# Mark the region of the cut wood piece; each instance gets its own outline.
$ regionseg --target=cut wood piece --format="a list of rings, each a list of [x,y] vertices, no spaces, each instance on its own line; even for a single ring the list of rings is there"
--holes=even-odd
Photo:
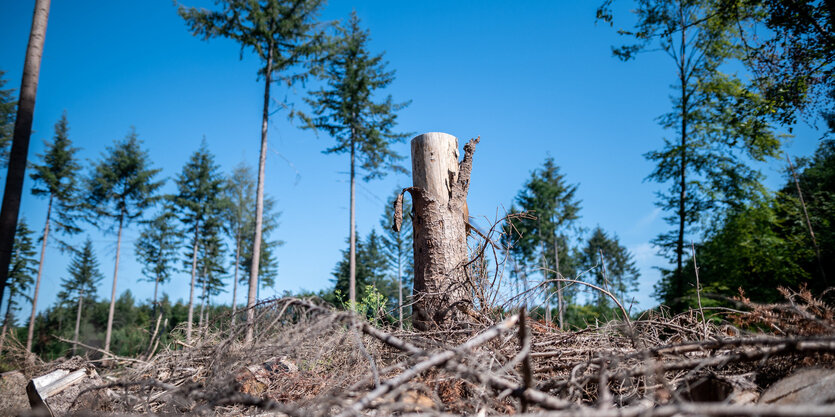
[[[46,409],[51,416],[69,411],[70,404],[74,402],[80,391],[81,385],[91,386],[102,382],[94,370],[82,369],[71,371],[64,369],[58,369],[30,380],[26,387],[27,396],[32,409]],[[101,398],[92,398],[93,403],[101,403]],[[90,401],[78,402],[82,407]],[[81,384],[86,381],[86,384]]]
[[[432,132],[414,137],[411,142],[413,186],[404,190],[410,192],[413,201],[414,213],[413,221],[415,274],[414,282],[413,324],[416,329],[425,330],[462,324],[472,304],[471,285],[468,281],[464,266],[467,262],[466,221],[464,213],[472,165],[472,158],[478,139],[473,139],[466,144],[463,160],[458,161],[458,141],[456,137],[444,133]],[[395,204],[395,216],[400,217],[402,210],[402,198],[398,198]],[[395,218],[395,230],[399,230],[399,221]]]
[[[835,403],[835,370],[819,368],[807,368],[798,371],[793,374],[778,381],[769,387],[761,396],[760,402],[770,404],[828,404]]]

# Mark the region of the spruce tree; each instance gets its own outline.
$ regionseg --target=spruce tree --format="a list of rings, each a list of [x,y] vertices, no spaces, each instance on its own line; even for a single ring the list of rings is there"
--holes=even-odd
[[[623,302],[628,293],[637,290],[637,281],[640,275],[632,256],[626,248],[620,244],[617,236],[609,236],[603,229],[598,226],[592,232],[586,244],[579,252],[577,256],[580,270],[589,271],[593,284],[609,291]],[[616,305],[604,294],[594,290],[593,294],[594,306],[599,313],[607,312]]]
[[[396,299],[396,289],[392,290],[387,281],[388,259],[383,252],[383,243],[374,228],[365,239],[357,242],[357,262],[356,277],[357,299],[362,299],[368,295],[367,288],[372,287],[385,296],[387,300]],[[350,250],[343,250],[343,258],[337,264],[333,272],[334,280],[334,301],[347,306],[349,308],[354,308],[347,296],[350,285]]]
[[[182,235],[176,223],[177,218],[173,207],[170,203],[166,203],[156,217],[146,223],[135,244],[135,252],[143,266],[142,271],[146,281],[154,283],[153,308],[153,316],[155,319],[158,308],[158,288],[170,280],[171,274],[178,257]]]
[[[3,348],[7,331],[14,326],[14,311],[19,309],[17,306],[20,298],[27,302],[32,300],[26,293],[33,282],[33,276],[35,272],[34,264],[36,263],[35,254],[35,249],[32,237],[33,233],[29,228],[26,222],[25,218],[21,218],[17,226],[17,230],[15,234],[15,243],[9,267],[8,278],[8,284],[9,294],[3,323],[2,334],[0,334],[0,353],[2,353]]]
[[[81,250],[77,251],[68,269],[69,278],[62,280],[62,291],[66,294],[67,298],[77,298],[77,306],[75,326],[73,334],[73,353],[75,353],[79,337],[79,332],[84,302],[84,300],[94,303],[98,285],[104,277],[99,269],[99,265],[94,252],[92,242],[88,236]]]
[[[354,11],[345,26],[339,28],[339,37],[334,43],[334,52],[319,73],[328,86],[312,93],[306,100],[313,108],[313,116],[301,115],[308,128],[323,130],[336,141],[336,145],[325,150],[325,153],[350,154],[350,183],[349,236],[350,278],[349,301],[356,302],[356,217],[355,213],[356,197],[356,174],[358,166],[365,171],[365,180],[382,177],[390,170],[407,172],[395,163],[403,158],[391,149],[391,145],[404,140],[407,135],[392,131],[396,124],[396,112],[409,103],[393,103],[391,96],[380,102],[374,102],[374,94],[394,81],[394,71],[388,71],[382,54],[372,55],[368,50],[369,32],[361,29],[357,15]]]
[[[253,244],[254,264],[260,265],[264,203],[264,188],[270,91],[273,80],[291,84],[307,77],[308,71],[301,68],[322,50],[322,35],[317,29],[316,15],[323,5],[325,0],[215,0],[216,4],[222,7],[222,11],[211,11],[203,9],[179,7],[179,15],[184,18],[192,33],[208,39],[216,36],[233,39],[241,44],[241,57],[244,49],[251,48],[258,56],[263,64],[258,73],[266,78],[263,100],[259,161],[256,192],[255,221]],[[247,318],[248,326],[245,337],[246,343],[251,343],[253,334],[254,307],[258,285],[258,270],[253,268],[250,274],[247,304]]]
[[[521,236],[512,249],[523,264],[530,265],[539,262],[543,271],[543,278],[547,280],[574,275],[575,267],[566,233],[574,226],[579,216],[580,202],[576,197],[577,185],[569,185],[552,157],[548,157],[541,168],[534,171],[517,196],[515,203],[521,211],[529,213],[535,219],[520,219],[512,223]],[[560,329],[564,328],[565,298],[562,282],[555,281],[558,301],[559,323]],[[546,314],[550,319],[550,301],[546,305]],[[546,300],[550,300],[550,296],[546,296]]]
[[[117,241],[112,288],[105,340],[104,350],[109,352],[115,311],[116,291],[123,228],[142,216],[146,210],[152,207],[159,198],[156,193],[163,183],[153,179],[161,170],[151,168],[151,162],[146,151],[141,149],[141,142],[133,128],[125,138],[117,141],[102,155],[102,159],[96,163],[90,176],[87,180],[87,196],[85,205],[91,217],[87,220],[101,229],[107,227],[104,220],[108,219],[116,223],[107,230],[117,229]]]
[[[653,242],[674,266],[669,270],[663,270],[662,280],[656,287],[656,296],[668,305],[679,306],[688,286],[684,281],[683,268],[686,236],[691,236],[691,240],[699,236],[698,223],[720,209],[741,205],[762,193],[761,174],[748,165],[748,161],[763,161],[778,154],[780,142],[773,134],[767,120],[771,104],[753,91],[735,74],[722,73],[723,64],[734,58],[742,58],[744,48],[732,41],[737,38],[741,27],[713,9],[714,3],[702,0],[640,0],[633,12],[637,18],[635,30],[619,32],[634,39],[635,43],[613,49],[614,55],[627,62],[641,52],[661,49],[672,59],[677,82],[674,86],[673,109],[659,118],[661,126],[674,132],[675,138],[665,138],[661,149],[646,153],[645,158],[657,164],[647,179],[669,185],[666,190],[658,193],[658,206],[672,214],[664,219],[675,228],[659,235]],[[611,12],[603,8],[597,15],[611,22]]]
[[[217,215],[205,223],[201,231],[197,265],[198,274],[197,285],[201,291],[201,305],[199,323],[201,330],[208,322],[208,308],[212,297],[222,292],[225,285],[221,277],[227,273],[223,265],[226,256],[224,244],[221,237],[221,226]]]
[[[16,109],[16,101],[13,95],[15,89],[2,89],[8,83],[4,76],[6,71],[0,70],[0,168],[7,168],[9,160],[9,150],[11,143],[13,133]]]
[[[388,201],[380,222],[383,231],[381,238],[384,253],[388,261],[388,269],[397,284],[398,323],[401,330],[403,329],[403,311],[404,285],[407,289],[413,282],[414,259],[413,254],[413,230],[411,220],[411,202],[403,201],[401,228],[399,232],[393,231],[394,219],[394,203],[399,193],[399,188]]]
[[[79,148],[73,148],[70,138],[66,111],[55,125],[55,134],[52,142],[45,142],[45,153],[39,156],[42,162],[33,166],[34,172],[30,175],[36,184],[31,191],[33,195],[47,198],[48,202],[45,224],[41,242],[41,250],[40,259],[33,298],[26,345],[27,351],[31,351],[39,291],[45,260],[46,247],[49,241],[51,228],[65,235],[71,235],[80,231],[76,224],[79,209],[78,182],[78,174],[80,166],[75,156]],[[57,240],[62,251],[66,250],[70,247],[63,240]]]
[[[200,148],[193,153],[176,180],[178,194],[172,198],[181,221],[186,227],[185,233],[190,248],[186,255],[190,262],[191,278],[188,309],[187,340],[191,340],[193,320],[194,293],[198,271],[198,257],[205,234],[211,234],[212,230],[204,231],[208,226],[216,227],[222,208],[222,192],[224,181],[219,167],[214,161],[214,156],[210,153],[205,138],[201,143]]]
[[[237,302],[237,291],[242,251],[245,241],[245,226],[254,205],[255,195],[255,184],[254,175],[250,166],[241,161],[227,178],[224,190],[224,198],[226,202],[224,213],[225,229],[232,239],[234,243],[232,310],[231,326],[234,327],[236,322]]]

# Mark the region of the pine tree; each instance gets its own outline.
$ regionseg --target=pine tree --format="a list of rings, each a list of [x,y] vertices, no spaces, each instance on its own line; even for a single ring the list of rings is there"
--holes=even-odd
[[[401,229],[398,233],[393,230],[394,220],[394,203],[399,193],[399,188],[388,201],[380,222],[383,232],[381,238],[383,246],[383,251],[388,261],[389,272],[397,283],[398,324],[401,330],[403,329],[403,310],[404,286],[408,289],[413,283],[414,269],[413,244],[413,230],[411,220],[411,203],[407,201],[403,202]]]
[[[747,165],[747,160],[760,161],[777,155],[780,145],[766,121],[770,104],[752,91],[734,74],[721,73],[722,64],[733,58],[741,58],[743,48],[731,41],[738,36],[739,26],[713,11],[713,3],[705,0],[640,0],[634,11],[637,17],[636,30],[620,32],[634,38],[636,43],[614,49],[614,55],[625,61],[632,59],[640,52],[652,48],[662,49],[674,62],[677,83],[674,87],[673,110],[660,117],[660,125],[675,132],[676,139],[665,139],[662,149],[645,153],[645,157],[657,165],[647,178],[670,187],[659,194],[658,206],[672,214],[664,219],[676,228],[658,236],[653,242],[675,267],[665,271],[656,293],[657,297],[669,305],[678,306],[687,288],[683,274],[685,235],[698,236],[697,223],[720,208],[738,205],[761,194],[761,174]],[[599,10],[598,14],[611,22],[611,13]]]
[[[43,155],[39,155],[43,163],[34,166],[34,172],[30,175],[37,185],[32,190],[32,194],[39,197],[46,197],[48,201],[46,219],[43,233],[40,259],[33,298],[26,345],[27,351],[31,351],[39,291],[45,260],[46,248],[49,240],[51,227],[64,235],[71,235],[81,231],[76,224],[78,213],[78,173],[81,168],[75,157],[78,148],[74,148],[69,138],[69,131],[66,111],[55,125],[55,133],[53,141],[45,143],[45,151]],[[57,240],[63,252],[70,247],[63,240]],[[53,210],[55,215],[53,220]]]
[[[19,297],[31,302],[31,298],[25,293],[33,283],[33,276],[35,272],[34,264],[36,263],[34,246],[32,237],[33,233],[28,227],[25,218],[21,218],[17,226],[17,230],[15,234],[15,243],[9,267],[8,282],[9,295],[4,318],[2,332],[0,335],[0,353],[2,353],[5,340],[6,334],[10,327],[14,326],[14,319],[13,314],[18,309],[17,305]]]
[[[403,168],[394,163],[403,158],[391,149],[392,144],[403,141],[407,135],[393,132],[396,122],[396,112],[409,103],[394,104],[390,95],[380,103],[373,102],[374,93],[388,86],[394,79],[394,71],[387,71],[382,54],[372,55],[368,52],[369,32],[360,29],[358,16],[354,11],[345,26],[338,28],[341,36],[336,40],[333,55],[321,71],[321,76],[327,84],[327,88],[311,92],[311,97],[305,100],[313,107],[313,116],[301,115],[307,127],[323,130],[336,141],[336,145],[327,149],[326,153],[348,153],[350,157],[350,214],[349,229],[350,251],[350,302],[356,302],[356,273],[355,196],[357,163],[366,173],[365,180],[382,177],[390,170],[406,172]]]
[[[7,168],[9,160],[9,150],[11,143],[13,133],[16,109],[16,101],[13,95],[15,89],[2,89],[8,82],[4,79],[5,71],[0,70],[0,168]]]
[[[73,353],[75,353],[78,340],[84,300],[94,303],[98,285],[104,277],[99,269],[99,265],[94,252],[92,242],[88,237],[80,251],[77,251],[68,269],[69,274],[69,278],[62,280],[62,291],[66,294],[67,298],[77,298],[77,304],[76,321],[73,336],[73,340],[76,344],[73,345]]]
[[[173,205],[166,203],[156,217],[146,223],[135,245],[135,252],[143,265],[142,271],[148,282],[154,282],[153,309],[153,317],[157,316],[158,298],[158,288],[169,281],[173,267],[176,262],[180,246],[180,242],[183,236],[176,223],[176,216]]]
[[[577,258],[580,269],[590,272],[592,283],[609,291],[623,302],[627,293],[637,290],[637,281],[640,275],[632,256],[626,248],[620,244],[617,236],[609,236],[598,226],[593,231],[586,244],[579,252]],[[594,307],[601,313],[607,312],[614,307],[613,302],[604,294],[594,290]]]
[[[524,265],[540,262],[543,269],[543,278],[547,280],[574,275],[574,261],[571,256],[566,233],[573,226],[579,217],[580,203],[576,198],[577,185],[569,185],[552,157],[545,160],[542,168],[534,171],[515,199],[520,211],[530,213],[536,219],[528,220],[518,220],[513,222],[520,235],[519,239],[512,249]],[[562,283],[556,280],[560,329],[564,328],[565,296]],[[550,318],[550,302],[546,302],[546,318]]]
[[[178,193],[173,200],[181,220],[186,226],[186,236],[190,236],[190,250],[187,254],[191,264],[191,276],[187,330],[186,336],[187,340],[191,340],[193,320],[194,293],[198,271],[198,255],[201,250],[200,244],[203,243],[204,230],[207,226],[216,227],[223,206],[222,193],[224,181],[218,165],[214,161],[214,157],[209,151],[205,138],[201,143],[200,148],[193,153],[176,180]],[[211,229],[207,233],[212,234]]]
[[[104,227],[103,219],[110,219],[116,223],[117,231],[117,241],[113,280],[105,339],[104,350],[109,351],[112,332],[116,298],[116,289],[123,227],[129,226],[131,221],[139,219],[147,209],[151,208],[159,198],[155,193],[163,185],[163,181],[154,181],[154,177],[159,173],[161,169],[152,169],[147,152],[141,149],[141,143],[134,129],[132,129],[123,140],[114,143],[96,164],[87,182],[87,198],[85,204],[91,216],[89,221],[98,227]]]
[[[231,326],[234,327],[236,322],[237,302],[237,291],[241,259],[241,253],[245,243],[245,227],[250,216],[255,198],[255,186],[254,175],[250,166],[241,161],[228,177],[224,189],[224,198],[226,202],[226,210],[224,211],[225,229],[234,242],[233,279],[232,313]]]
[[[179,13],[185,20],[193,34],[202,36],[206,39],[218,36],[232,39],[241,44],[241,56],[245,48],[252,48],[264,65],[258,72],[265,77],[265,88],[263,102],[259,162],[256,191],[255,222],[252,253],[255,257],[254,264],[261,265],[260,261],[264,207],[264,188],[270,91],[273,80],[291,84],[307,77],[308,72],[299,67],[308,63],[322,48],[322,35],[317,30],[316,15],[323,5],[325,0],[216,0],[216,4],[223,6],[221,11],[210,11],[203,9],[179,7]],[[253,268],[250,274],[247,307],[247,318],[248,326],[245,338],[246,343],[251,343],[253,335],[254,310],[259,272]]]

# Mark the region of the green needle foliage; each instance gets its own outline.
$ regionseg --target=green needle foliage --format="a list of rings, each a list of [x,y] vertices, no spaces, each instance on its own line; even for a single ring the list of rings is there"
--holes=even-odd
[[[185,234],[187,238],[188,249],[184,261],[191,272],[191,278],[189,301],[189,312],[187,330],[187,339],[191,338],[194,296],[197,274],[199,273],[198,262],[199,254],[206,249],[201,246],[217,232],[215,228],[220,226],[220,217],[225,204],[222,195],[224,180],[219,168],[209,150],[204,138],[199,148],[193,153],[176,180],[178,193],[171,198],[181,221],[186,227]]]
[[[369,32],[361,29],[358,16],[354,11],[345,26],[337,28],[339,35],[334,41],[330,58],[320,71],[321,78],[327,83],[327,87],[310,93],[310,98],[304,99],[313,108],[313,115],[299,114],[307,128],[323,130],[336,141],[336,145],[325,150],[325,153],[350,154],[350,212],[349,233],[351,265],[350,270],[350,301],[355,302],[355,229],[355,185],[357,166],[366,172],[365,180],[382,177],[392,170],[396,172],[407,172],[395,162],[404,158],[392,150],[391,145],[403,141],[408,134],[393,132],[397,116],[395,112],[405,107],[409,103],[394,103],[391,96],[380,102],[374,102],[374,92],[388,86],[394,79],[394,71],[387,71],[382,55],[371,55],[368,50]]]
[[[552,157],[548,157],[541,168],[535,170],[519,192],[511,212],[516,208],[535,217],[535,219],[520,219],[512,222],[519,235],[519,240],[512,245],[512,251],[522,266],[539,266],[545,269],[542,274],[544,279],[558,278],[556,274],[558,270],[562,278],[575,276],[575,261],[572,257],[566,233],[573,227],[579,218],[580,202],[576,197],[577,185],[569,185]],[[554,286],[558,292],[558,302],[561,306],[560,312],[562,325],[565,304],[563,298],[570,299],[572,294],[563,294],[562,283],[556,282]]]
[[[65,112],[55,126],[55,135],[51,142],[44,142],[45,148],[44,154],[38,156],[42,162],[33,166],[33,172],[29,175],[36,185],[32,188],[32,195],[47,198],[49,208],[47,212],[47,220],[50,224],[51,229],[64,234],[75,234],[81,231],[77,225],[79,205],[79,179],[78,175],[81,168],[75,155],[80,149],[73,147],[68,135],[69,129]],[[62,250],[66,250],[70,247],[65,241],[57,240]],[[53,208],[55,216],[51,216]]]
[[[18,304],[22,298],[26,302],[32,301],[27,292],[34,282],[35,269],[36,261],[32,233],[27,224],[25,218],[21,218],[18,222],[15,238],[15,242],[10,264],[7,285],[9,294],[4,317],[2,333],[0,337],[0,354],[5,341],[6,333],[9,329],[15,326],[14,319],[14,311],[19,310]]]
[[[724,63],[743,57],[743,47],[733,41],[739,38],[739,25],[715,12],[717,2],[710,0],[639,0],[633,12],[638,20],[633,31],[619,31],[635,41],[613,50],[615,56],[625,61],[633,59],[641,52],[659,48],[673,60],[677,82],[672,100],[673,110],[659,118],[661,126],[675,133],[674,138],[665,138],[661,149],[646,153],[645,157],[657,165],[647,178],[669,187],[658,194],[658,205],[670,214],[664,219],[675,228],[658,236],[653,242],[674,265],[673,269],[663,270],[663,279],[657,287],[656,296],[670,306],[679,307],[689,284],[684,280],[685,242],[699,236],[698,223],[727,207],[739,207],[749,200],[758,197],[764,190],[760,183],[762,175],[748,165],[748,161],[763,161],[778,154],[780,144],[766,121],[770,114],[770,104],[734,75],[721,72]],[[598,12],[598,17],[611,22],[608,1]]]
[[[17,101],[13,95],[15,89],[2,89],[8,81],[4,77],[6,71],[0,70],[0,168],[8,168],[9,152],[11,144],[16,114]]]
[[[153,305],[157,307],[158,293],[158,288],[170,280],[172,271],[179,255],[180,243],[183,236],[176,222],[177,218],[172,204],[165,204],[160,212],[155,217],[145,224],[135,245],[135,253],[143,266],[142,271],[146,281],[154,283]]]
[[[99,270],[98,262],[95,256],[90,238],[88,237],[80,251],[77,251],[70,265],[68,270],[70,277],[66,279],[62,280],[62,290],[58,296],[59,300],[66,300],[77,299],[77,304],[76,321],[73,336],[73,341],[78,342],[84,302],[86,300],[89,305],[95,302],[97,288],[103,276]],[[73,351],[76,352],[76,345],[73,345]]]
[[[109,351],[115,308],[119,258],[121,245],[122,229],[132,221],[139,218],[158,201],[157,191],[163,185],[163,181],[155,181],[154,177],[159,173],[161,169],[153,169],[147,152],[141,149],[141,143],[133,127],[126,137],[120,141],[115,141],[113,147],[108,147],[101,160],[95,164],[93,171],[87,181],[87,197],[85,205],[91,215],[89,221],[98,227],[106,227],[105,219],[111,219],[117,227],[117,244],[113,283],[104,350]]]
[[[598,226],[593,231],[586,244],[577,254],[577,261],[580,269],[589,273],[591,278],[591,283],[609,291],[625,304],[629,303],[626,299],[627,294],[637,290],[638,279],[640,275],[632,256],[626,248],[620,244],[617,236],[609,236]],[[613,301],[606,295],[598,291],[592,291],[596,313],[607,315],[607,319],[612,319],[611,311],[616,307]]]

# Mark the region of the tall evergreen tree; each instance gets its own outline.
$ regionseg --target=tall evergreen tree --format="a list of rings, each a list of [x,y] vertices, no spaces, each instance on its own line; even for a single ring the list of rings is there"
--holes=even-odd
[[[123,228],[129,225],[131,221],[139,219],[145,211],[154,205],[159,198],[156,194],[158,189],[163,185],[163,181],[155,181],[154,178],[161,170],[151,168],[151,162],[146,151],[140,148],[141,143],[133,127],[124,139],[115,142],[95,165],[87,182],[87,198],[85,204],[92,217],[88,220],[98,227],[105,227],[104,219],[112,220],[117,228],[117,241],[112,288],[105,339],[104,350],[109,352],[115,311],[116,291]]]
[[[72,345],[74,354],[79,340],[79,330],[81,321],[84,299],[94,303],[98,285],[104,277],[99,269],[99,265],[94,252],[92,242],[88,237],[80,251],[77,251],[68,269],[69,274],[69,278],[62,280],[62,290],[69,298],[77,298],[77,306],[75,326],[73,334],[73,340],[76,344]]]
[[[232,313],[231,326],[234,327],[236,322],[237,302],[237,291],[242,252],[245,242],[245,238],[248,234],[246,229],[247,219],[251,217],[254,219],[254,214],[250,216],[255,198],[255,185],[254,174],[251,167],[244,162],[240,162],[234,169],[227,179],[224,189],[224,198],[226,202],[226,209],[224,213],[225,229],[234,242],[233,274]]]
[[[389,272],[397,283],[398,324],[401,330],[403,329],[403,310],[404,286],[407,288],[413,284],[414,271],[413,240],[413,229],[411,221],[411,204],[408,200],[403,202],[401,227],[399,232],[393,231],[394,219],[394,203],[399,193],[399,188],[388,201],[380,222],[383,232],[381,236],[383,252],[387,259]]]
[[[657,165],[647,179],[670,185],[667,190],[659,193],[658,205],[672,214],[665,218],[675,229],[661,234],[653,242],[673,263],[674,269],[665,271],[657,296],[667,304],[676,305],[687,288],[683,275],[685,235],[698,236],[697,224],[705,216],[722,207],[738,205],[762,192],[760,173],[747,165],[746,160],[762,161],[777,154],[780,144],[765,119],[769,112],[769,103],[753,92],[736,75],[722,73],[719,68],[730,59],[741,57],[742,48],[733,42],[740,28],[713,11],[714,2],[710,0],[639,0],[634,12],[637,18],[636,30],[620,32],[635,39],[635,43],[614,49],[614,55],[625,61],[650,48],[662,50],[673,59],[677,83],[674,87],[673,110],[660,118],[660,125],[675,132],[676,139],[665,139],[661,150],[648,152],[645,157]],[[611,14],[603,8],[598,15],[611,22]]]
[[[525,219],[514,221],[514,226],[521,236],[512,249],[524,265],[530,265],[540,261],[544,279],[551,279],[574,275],[575,266],[570,252],[568,238],[566,234],[579,217],[580,202],[576,197],[577,185],[569,185],[552,157],[547,157],[541,169],[535,170],[518,194],[515,202],[521,211],[530,213],[536,219],[529,220]],[[564,327],[565,297],[562,283],[557,280],[556,285],[560,328]],[[546,313],[550,316],[550,305],[546,305]]]
[[[267,194],[264,199],[264,218],[261,229],[263,238],[258,259],[259,264],[256,281],[258,292],[261,288],[274,287],[278,274],[278,264],[274,250],[284,244],[283,240],[271,239],[272,233],[277,230],[281,213],[275,211],[275,200]],[[250,210],[247,216],[244,231],[244,238],[240,259],[240,267],[244,272],[243,282],[254,272],[252,266],[255,258],[252,251],[254,245],[252,244],[256,222],[254,210]]]
[[[14,126],[16,107],[16,101],[13,95],[15,89],[6,89],[2,88],[9,82],[4,77],[6,71],[0,70],[0,168],[7,168],[9,160],[9,149],[11,144]]]
[[[204,231],[208,226],[217,227],[222,208],[222,192],[224,181],[219,167],[215,162],[204,138],[201,143],[200,148],[193,153],[176,180],[178,194],[172,198],[181,220],[186,226],[186,235],[190,237],[190,250],[187,254],[191,264],[191,276],[187,330],[186,336],[187,340],[191,340],[193,320],[194,293],[198,271],[198,255],[201,250],[200,246],[206,233],[211,234],[212,230]]]
[[[393,132],[396,122],[396,111],[405,107],[408,103],[393,103],[391,96],[380,102],[373,102],[375,92],[388,86],[394,79],[394,71],[388,71],[382,54],[372,55],[368,50],[369,32],[361,29],[358,16],[354,11],[344,27],[339,27],[339,37],[335,43],[333,55],[320,72],[328,87],[311,93],[311,97],[305,100],[313,107],[313,116],[302,115],[307,127],[323,130],[336,141],[336,145],[327,149],[326,153],[348,153],[350,157],[350,219],[349,223],[350,257],[350,302],[355,302],[356,261],[355,208],[357,163],[366,173],[364,180],[382,177],[390,170],[407,172],[395,163],[403,158],[391,149],[392,144],[403,141],[407,135]]]
[[[625,300],[626,295],[630,292],[637,290],[637,281],[640,275],[632,256],[626,248],[620,244],[617,236],[609,236],[598,226],[593,231],[586,244],[578,253],[577,260],[580,269],[590,271],[592,283],[611,292],[621,300]],[[602,313],[615,307],[612,301],[601,292],[593,291],[594,305],[598,312]]]
[[[154,318],[156,315],[158,303],[158,290],[159,286],[166,283],[170,280],[171,274],[179,252],[182,235],[176,223],[176,215],[174,207],[167,202],[155,218],[146,223],[135,245],[135,252],[143,266],[142,271],[147,281],[154,283],[153,307]]]
[[[291,84],[307,77],[309,71],[299,68],[308,63],[322,49],[322,35],[317,29],[316,17],[325,0],[216,0],[216,4],[222,7],[222,11],[211,11],[203,9],[179,7],[179,15],[184,18],[192,33],[207,39],[218,36],[232,39],[241,44],[241,57],[245,48],[252,48],[264,65],[258,72],[266,79],[263,101],[259,161],[256,192],[255,223],[252,252],[255,258],[253,264],[260,265],[264,203],[264,184],[271,83],[275,80]],[[247,318],[248,326],[245,338],[247,343],[252,342],[255,298],[258,286],[258,271],[254,267],[250,274],[247,307]]]
[[[12,254],[21,198],[25,176],[34,111],[41,59],[43,50],[50,5],[50,0],[36,0],[23,69],[23,72],[13,134],[13,140],[9,154],[9,161],[0,215],[0,307],[1,307],[6,284],[9,264]]]
[[[2,334],[0,334],[0,353],[2,353],[5,340],[6,334],[10,327],[14,326],[14,311],[18,309],[18,299],[22,298],[26,301],[31,301],[31,299],[26,293],[33,282],[33,276],[35,272],[34,264],[36,263],[35,254],[35,250],[32,237],[33,233],[28,227],[25,218],[21,218],[17,226],[18,229],[15,235],[16,239],[8,274],[9,279],[8,284],[9,294],[3,323]]]
[[[201,290],[201,306],[199,322],[200,329],[208,322],[208,311],[207,307],[210,303],[211,297],[215,296],[222,292],[225,285],[221,277],[227,273],[224,267],[225,249],[221,236],[221,226],[218,216],[213,216],[204,226],[201,231],[197,265],[198,273],[197,285]]]
[[[57,232],[71,235],[81,231],[76,224],[78,213],[78,173],[81,167],[75,157],[78,148],[73,147],[68,135],[69,129],[65,112],[55,126],[55,134],[52,142],[45,142],[45,153],[39,156],[43,162],[34,166],[34,171],[30,175],[36,184],[31,191],[33,195],[47,198],[48,202],[46,217],[42,240],[40,259],[33,298],[26,345],[27,351],[31,351],[39,291],[45,260],[46,248],[49,240],[51,227]],[[62,251],[68,249],[68,245],[61,240],[57,240]],[[53,208],[55,216],[53,220]]]

